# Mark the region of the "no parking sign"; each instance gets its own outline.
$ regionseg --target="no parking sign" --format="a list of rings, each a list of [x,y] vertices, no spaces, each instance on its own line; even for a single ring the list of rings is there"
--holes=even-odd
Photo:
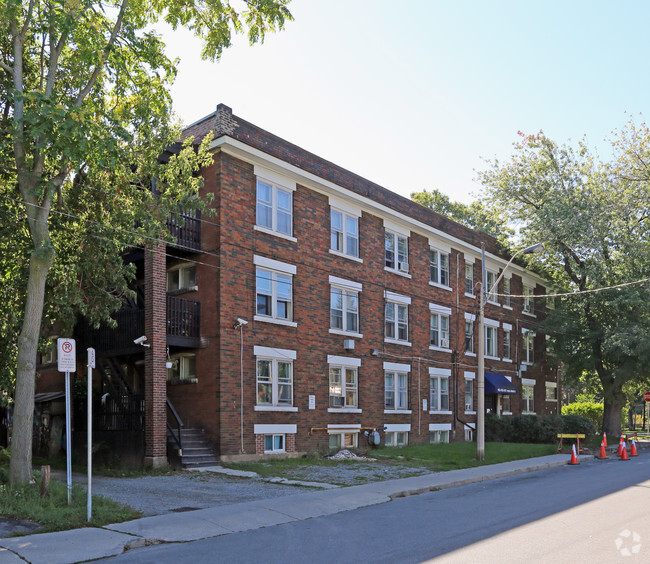
[[[58,365],[58,372],[76,372],[76,345],[74,339],[66,338],[58,338],[57,341]]]

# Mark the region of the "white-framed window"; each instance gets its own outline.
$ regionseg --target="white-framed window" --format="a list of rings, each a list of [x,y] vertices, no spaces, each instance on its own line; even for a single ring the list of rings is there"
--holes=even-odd
[[[525,285],[523,287],[523,312],[532,315],[535,313],[534,308],[534,292],[532,287]]]
[[[504,307],[511,307],[511,279],[507,277],[503,278],[503,286],[502,290],[503,298],[503,303]]]
[[[534,341],[535,333],[531,331],[526,329],[522,329],[523,356],[523,360],[524,364],[532,365],[534,362]]]
[[[474,388],[475,374],[471,373],[465,372],[465,412],[474,412]]]
[[[263,228],[288,236],[292,236],[292,195],[292,190],[261,178],[257,178],[257,194],[256,199],[257,203],[256,210],[257,220],[257,225]]]
[[[493,287],[497,279],[497,275],[495,272],[487,270],[486,275],[486,285],[485,292],[490,292],[487,296],[487,301],[491,303],[498,304],[498,296],[497,298],[498,289],[497,287]]]
[[[357,258],[359,257],[359,218],[355,216],[336,209],[331,209],[331,249],[342,254]]]
[[[502,414],[510,414],[512,413],[511,404],[511,397],[509,394],[505,394],[501,396],[502,404]]]
[[[551,402],[556,402],[558,398],[557,393],[557,383],[553,382],[545,382],[545,400]]]
[[[384,405],[386,411],[401,411],[408,410],[408,376],[410,369],[410,365],[405,365],[389,363],[384,363],[385,400]]]
[[[474,263],[469,263],[471,264],[466,263],[464,269],[464,273],[465,293],[472,296],[474,295]]]
[[[450,286],[449,268],[449,254],[450,253],[435,249],[430,249],[430,282],[433,284],[448,287]]]
[[[409,340],[408,321],[408,309],[411,299],[391,292],[386,292],[385,317],[385,339],[389,342],[393,342],[406,344]]]
[[[465,352],[470,353],[475,353],[474,344],[474,321],[466,317],[465,322],[465,338],[464,342],[465,346]]]
[[[439,306],[436,304],[429,304],[430,314],[430,346],[436,348],[449,349],[450,345],[450,321],[451,309],[443,306]]]
[[[286,438],[284,434],[269,434],[264,436],[264,453],[282,453],[286,452],[285,442],[286,444]]]
[[[41,361],[42,364],[50,364],[58,362],[58,336],[50,336],[49,339],[48,348],[46,352],[42,354]]]
[[[330,326],[331,330],[359,334],[359,294],[362,289],[361,284],[345,280],[330,276]]]
[[[293,323],[293,276],[296,272],[296,267],[288,264],[256,255],[254,259],[256,266],[256,320],[267,321],[275,321],[283,323]]]
[[[498,323],[493,321],[496,325],[490,324],[491,320],[486,319],[484,327],[485,329],[485,356],[488,357],[497,358],[497,329]]]
[[[409,273],[408,252],[408,236],[391,231],[385,230],[385,267],[389,269],[405,273]]]
[[[196,288],[196,264],[187,263],[172,268],[167,271],[167,291],[172,291],[186,289],[192,289]]]
[[[358,444],[358,435],[360,431],[360,425],[328,425],[329,443],[329,450],[335,450],[357,448]]]
[[[447,443],[449,442],[449,434],[451,430],[451,424],[429,424],[430,440],[430,444]]]
[[[262,407],[291,408],[293,404],[293,361],[296,357],[295,351],[255,346],[256,366],[256,405]]]
[[[473,441],[474,431],[475,430],[471,429],[465,428],[464,431],[465,441],[467,442],[471,442]]]
[[[329,364],[329,407],[333,409],[358,408],[358,368],[355,366],[343,366]]]
[[[196,354],[182,354],[180,355],[173,355],[171,358],[172,367],[167,369],[167,382],[197,382],[196,365]]]
[[[451,370],[447,369],[429,368],[430,384],[430,391],[429,408],[431,412],[449,412],[450,408],[449,393],[449,381],[451,374]]]
[[[504,323],[503,340],[503,359],[511,359],[511,326],[506,327]]]
[[[535,380],[522,378],[522,413],[534,413],[534,392]]]
[[[385,431],[385,446],[390,447],[403,447],[408,445],[408,431]]]

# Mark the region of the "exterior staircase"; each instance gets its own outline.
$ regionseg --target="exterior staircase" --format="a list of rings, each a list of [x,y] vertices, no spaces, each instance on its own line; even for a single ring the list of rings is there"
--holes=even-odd
[[[182,453],[180,457],[180,462],[182,467],[187,469],[219,465],[219,461],[210,443],[205,437],[202,429],[181,429]],[[172,442],[168,442],[170,446],[174,446]],[[168,441],[172,440],[168,435]]]

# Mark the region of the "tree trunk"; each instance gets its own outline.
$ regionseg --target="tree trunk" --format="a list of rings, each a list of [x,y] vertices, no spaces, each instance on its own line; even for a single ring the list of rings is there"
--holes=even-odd
[[[617,385],[612,379],[607,385],[603,384],[604,400],[603,429],[610,437],[619,437],[621,433],[621,411],[626,402],[626,397],[622,390],[622,385]]]
[[[16,382],[14,404],[14,414],[9,475],[10,485],[19,485],[29,482],[32,478],[32,438],[35,384],[35,371],[44,302],[45,286],[47,275],[53,260],[53,249],[41,246],[32,251],[27,289],[25,311],[21,333],[18,339]]]

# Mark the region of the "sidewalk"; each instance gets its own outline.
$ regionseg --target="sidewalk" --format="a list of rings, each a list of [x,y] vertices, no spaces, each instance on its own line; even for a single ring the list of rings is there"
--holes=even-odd
[[[176,542],[191,541],[332,514],[387,502],[394,498],[411,495],[565,465],[569,462],[566,453],[485,466],[372,483],[364,485],[301,493],[287,496],[227,505],[188,512],[159,515],[107,526],[103,528],[85,528],[67,531],[0,539],[0,564],[29,563],[65,564],[118,555],[127,549],[163,542]],[[581,461],[593,460],[592,455],[579,456]]]

